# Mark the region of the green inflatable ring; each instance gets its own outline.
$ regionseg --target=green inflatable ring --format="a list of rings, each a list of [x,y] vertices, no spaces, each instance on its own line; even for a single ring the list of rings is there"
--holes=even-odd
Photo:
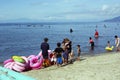
[[[18,56],[12,56],[12,59],[15,61],[22,63],[26,62],[25,61],[22,57]]]

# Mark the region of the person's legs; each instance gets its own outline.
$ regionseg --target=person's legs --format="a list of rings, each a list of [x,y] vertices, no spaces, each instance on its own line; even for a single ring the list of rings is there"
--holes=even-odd
[[[91,45],[91,50],[94,50],[94,42],[92,42]]]

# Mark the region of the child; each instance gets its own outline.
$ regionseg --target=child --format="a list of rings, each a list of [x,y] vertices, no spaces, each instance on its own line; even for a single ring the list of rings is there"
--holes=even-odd
[[[91,45],[91,50],[94,50],[94,42],[90,36],[89,38],[89,42]]]
[[[56,63],[56,55],[54,50],[53,53],[50,54],[51,61],[51,65],[57,64]]]
[[[110,47],[110,41],[107,42],[107,47],[111,48]]]
[[[77,56],[77,60],[80,60],[80,56],[81,52],[80,45],[77,45],[77,51],[78,55]]]
[[[58,42],[57,44],[57,48],[55,50],[57,61],[57,66],[61,66],[62,64],[62,55],[63,49],[59,46],[61,46],[61,43]]]
[[[110,40],[109,42],[108,40],[107,45],[105,49],[108,51],[112,51],[114,47],[115,46],[110,46]]]

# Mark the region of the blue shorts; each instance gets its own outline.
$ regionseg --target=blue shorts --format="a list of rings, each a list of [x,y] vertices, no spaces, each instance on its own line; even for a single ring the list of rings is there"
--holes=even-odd
[[[57,58],[57,64],[62,64],[62,57],[58,57],[60,58]]]

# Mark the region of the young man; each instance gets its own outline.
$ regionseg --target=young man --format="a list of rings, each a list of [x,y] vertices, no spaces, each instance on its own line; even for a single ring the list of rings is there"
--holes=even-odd
[[[48,38],[44,38],[44,42],[40,44],[42,45],[41,46],[42,54],[44,59],[48,59],[48,55],[49,45],[47,42],[48,42]]]
[[[48,38],[44,38],[44,42],[42,44],[41,42],[41,47],[43,59],[44,63],[43,61],[43,66],[46,67],[50,66],[51,65],[50,62],[49,57],[48,59],[49,54],[48,56],[49,44],[46,42],[48,42]]]

